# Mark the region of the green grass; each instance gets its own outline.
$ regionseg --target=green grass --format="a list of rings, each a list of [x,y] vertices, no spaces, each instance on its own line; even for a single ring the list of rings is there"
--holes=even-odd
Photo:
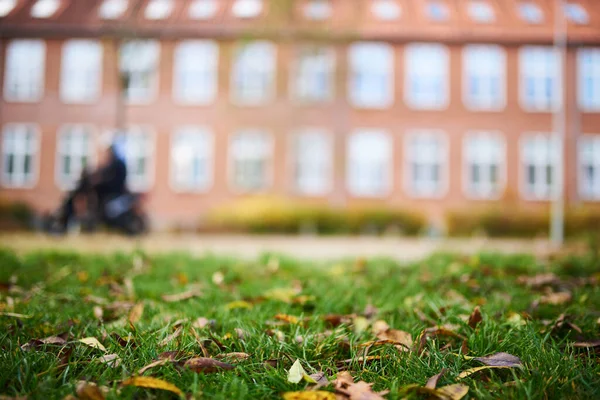
[[[503,351],[520,357],[524,368],[486,371],[458,381],[459,372],[482,364],[461,357],[461,340],[429,339],[424,354],[402,353],[388,345],[373,347],[368,354],[381,357],[371,363],[352,362],[347,367],[355,378],[374,383],[374,390],[391,390],[386,399],[404,398],[401,389],[410,384],[424,385],[428,378],[447,368],[438,386],[461,382],[469,386],[468,398],[505,398],[558,399],[600,398],[600,366],[594,349],[575,349],[572,342],[599,338],[600,290],[597,284],[578,281],[599,273],[600,265],[594,256],[571,257],[542,263],[529,256],[483,255],[471,258],[439,254],[419,263],[404,265],[381,259],[332,263],[308,263],[272,255],[250,263],[215,257],[194,258],[180,253],[150,258],[136,253],[99,256],[47,252],[22,255],[0,249],[0,311],[29,315],[28,320],[0,314],[0,394],[11,396],[24,395],[31,399],[61,399],[74,393],[78,380],[93,381],[110,389],[107,398],[167,398],[175,396],[167,392],[123,386],[119,383],[156,359],[163,351],[178,350],[201,357],[203,351],[190,331],[192,321],[201,316],[216,321],[212,328],[196,329],[211,356],[229,352],[247,352],[251,358],[237,362],[234,370],[202,375],[170,364],[154,368],[143,374],[167,380],[192,396],[216,399],[257,399],[280,398],[283,392],[305,390],[307,383],[294,384],[287,381],[287,371],[295,359],[300,359],[308,373],[323,371],[333,380],[338,362],[364,355],[358,344],[375,339],[369,328],[358,332],[353,325],[341,325],[333,336],[317,336],[329,329],[322,317],[328,314],[361,314],[370,303],[378,309],[372,320],[385,320],[391,328],[407,331],[416,339],[424,328],[445,324],[455,325],[454,330],[467,338],[468,356],[482,356]],[[102,323],[94,317],[93,303],[85,300],[89,294],[111,302],[127,299],[127,290],[120,291],[125,277],[132,278],[135,302],[144,304],[143,317],[132,327],[122,318]],[[551,271],[560,276],[562,289],[572,291],[572,300],[565,304],[531,306],[543,293],[515,282],[519,276]],[[62,361],[57,355],[60,348],[49,345],[26,351],[20,347],[28,341],[68,332],[72,354]],[[111,368],[98,362],[102,352],[74,341],[91,336],[98,338],[110,353],[115,353],[123,360],[119,367]],[[288,288],[301,286],[306,303],[288,303],[273,299],[256,300],[274,288]],[[200,285],[202,296],[170,304],[161,299],[161,295],[182,292],[192,285]],[[307,318],[306,324],[275,326],[268,325],[278,313]],[[563,312],[583,333],[564,328],[553,332],[545,323],[551,323]],[[476,305],[480,305],[484,320],[473,330],[465,321]],[[182,335],[163,347],[158,344],[174,331],[173,322],[184,318]],[[121,346],[110,334],[115,332],[122,336],[131,334],[136,345]],[[252,309],[228,309],[227,303],[243,299],[253,302]],[[223,285],[216,285],[211,278],[217,270],[225,275]],[[266,332],[277,328],[285,335],[282,341]],[[279,360],[276,368],[265,367],[264,360]],[[236,327],[246,332],[243,338],[238,338]],[[220,349],[210,337],[224,345]],[[113,286],[101,284],[113,280]]]

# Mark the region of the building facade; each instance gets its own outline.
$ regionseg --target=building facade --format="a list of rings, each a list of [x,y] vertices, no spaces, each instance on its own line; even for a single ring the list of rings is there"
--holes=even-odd
[[[0,55],[1,199],[26,201],[40,209],[56,208],[62,193],[73,186],[83,165],[95,165],[99,139],[107,132],[124,132],[130,189],[149,193],[148,205],[156,225],[193,222],[215,207],[251,194],[265,193],[340,207],[365,204],[414,209],[427,213],[434,222],[441,222],[448,209],[499,205],[548,208],[556,175],[555,163],[560,154],[551,132],[564,125],[565,196],[566,204],[600,207],[600,9],[593,0],[563,1],[541,0],[0,0]],[[553,45],[565,31],[565,50]],[[556,125],[556,115],[563,115],[565,124]]]

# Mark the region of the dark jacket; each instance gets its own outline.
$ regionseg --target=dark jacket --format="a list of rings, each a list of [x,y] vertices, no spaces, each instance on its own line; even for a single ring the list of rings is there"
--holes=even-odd
[[[126,186],[127,168],[125,163],[120,159],[116,157],[113,157],[110,163],[97,171],[98,180],[95,185],[98,192],[105,194],[120,194],[126,191]]]

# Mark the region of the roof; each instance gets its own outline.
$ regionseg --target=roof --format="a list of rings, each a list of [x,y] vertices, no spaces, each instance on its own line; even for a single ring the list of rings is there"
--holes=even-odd
[[[99,10],[103,2],[120,0],[0,0],[16,3],[9,13],[0,17],[0,37],[77,37],[102,36],[183,38],[188,37],[238,37],[247,35],[289,37],[311,37],[319,39],[356,39],[398,41],[481,42],[508,43],[552,43],[557,0],[328,0],[332,8],[331,18],[308,20],[302,11],[308,2],[324,0],[265,0],[260,15],[254,18],[237,18],[232,11],[235,1],[261,1],[257,0],[126,0],[127,6],[124,13],[116,19],[102,19]],[[585,14],[588,23],[578,23],[565,19],[570,43],[600,44],[600,11],[599,0],[562,0]],[[163,19],[148,19],[145,10],[151,1],[173,2],[172,10]],[[189,11],[191,4],[199,1],[216,4],[216,9],[208,18],[196,19],[190,17]],[[46,18],[35,18],[30,11],[38,1],[60,2],[56,12]],[[376,2],[398,4],[400,12],[393,18],[383,18],[370,7]],[[522,3],[539,18],[537,11],[541,12],[541,20],[534,22],[523,17]],[[434,18],[440,13],[440,6],[446,18]],[[473,14],[482,14],[484,18],[474,19]],[[471,6],[474,2],[485,6]],[[489,19],[490,8],[493,15]]]

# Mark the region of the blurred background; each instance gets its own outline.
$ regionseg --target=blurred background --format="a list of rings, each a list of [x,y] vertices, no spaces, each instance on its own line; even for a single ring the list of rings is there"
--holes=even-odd
[[[14,228],[34,216],[59,209],[62,199],[75,188],[84,168],[102,168],[102,147],[118,139],[122,144],[129,191],[143,194],[143,208],[154,231],[243,232],[534,237],[551,235],[556,242],[600,228],[600,3],[592,0],[0,0],[0,41],[1,211],[3,228]]]

